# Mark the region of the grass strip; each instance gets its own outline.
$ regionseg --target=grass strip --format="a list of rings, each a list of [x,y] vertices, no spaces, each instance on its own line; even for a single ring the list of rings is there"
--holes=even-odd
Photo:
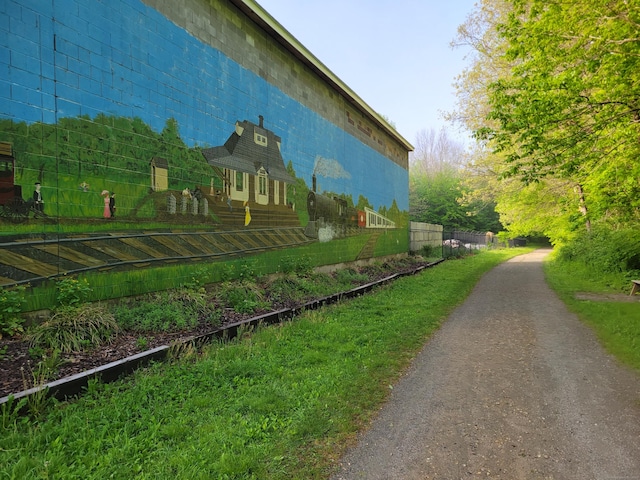
[[[545,273],[547,280],[570,310],[593,329],[605,349],[623,363],[640,371],[640,309],[637,302],[627,301],[615,301],[610,298],[601,300],[581,300],[576,298],[576,293],[583,292],[605,295],[627,293],[632,289],[630,282],[623,273],[618,274],[597,272],[579,262],[560,262],[552,259],[545,263]]]
[[[483,273],[509,258],[528,250],[512,249],[486,252],[463,259],[451,260],[413,276],[403,278],[371,294],[304,315],[282,325],[244,331],[237,341],[212,345],[200,352],[188,351],[170,364],[156,364],[114,384],[91,383],[86,395],[75,401],[52,405],[38,421],[24,421],[6,410],[0,414],[0,478],[42,478],[89,479],[118,478],[165,479],[327,479],[341,454],[360,428],[370,420],[388,396],[390,388],[447,315],[467,296]]]

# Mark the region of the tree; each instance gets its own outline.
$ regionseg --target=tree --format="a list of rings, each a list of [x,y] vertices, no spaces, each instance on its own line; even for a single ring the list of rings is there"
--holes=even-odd
[[[494,123],[476,128],[475,133],[480,140],[490,142],[495,150],[505,160],[502,175],[520,178],[526,185],[548,179],[556,179],[566,186],[564,198],[572,198],[573,210],[581,212],[588,227],[590,219],[627,223],[640,221],[640,122],[640,4],[623,0],[574,0],[570,2],[534,0],[512,0],[513,10],[496,29],[508,46],[502,57],[511,65],[509,73],[492,82],[488,87],[490,111],[487,118]]]
[[[464,230],[497,231],[501,229],[495,212],[492,205],[486,209],[476,202],[463,203],[467,190],[463,180],[468,173],[464,167],[466,155],[462,144],[451,139],[444,128],[437,133],[432,129],[428,131],[424,130],[418,134],[415,150],[410,161],[410,220],[441,225],[448,230]]]
[[[417,174],[430,174],[450,168],[458,168],[464,165],[466,157],[464,147],[461,143],[451,139],[446,129],[443,126],[438,133],[433,127],[429,130],[422,130],[416,135],[415,149],[410,155],[410,169]]]

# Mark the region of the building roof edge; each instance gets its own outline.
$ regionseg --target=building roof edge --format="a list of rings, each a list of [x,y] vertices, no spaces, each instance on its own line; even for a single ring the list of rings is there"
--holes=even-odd
[[[356,107],[370,119],[382,128],[409,151],[413,151],[414,147],[378,113],[374,110],[359,96],[303,45],[272,16],[254,0],[228,0],[277,41],[330,85],[348,101]]]

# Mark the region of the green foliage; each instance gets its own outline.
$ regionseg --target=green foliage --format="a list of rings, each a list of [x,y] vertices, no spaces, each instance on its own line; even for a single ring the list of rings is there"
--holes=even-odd
[[[85,304],[77,306],[67,306],[59,308],[51,317],[38,325],[27,335],[32,346],[55,350],[65,353],[76,352],[100,345],[108,341],[117,333],[119,329],[114,317],[103,305],[95,304]]]
[[[23,285],[9,289],[3,289],[0,293],[0,338],[5,334],[11,336],[23,332],[23,328],[24,320],[21,315],[25,301],[25,292],[26,288]]]
[[[69,277],[65,277],[57,282],[57,287],[58,293],[57,297],[58,305],[63,306],[77,306],[85,302],[89,299],[92,289],[89,285],[88,281],[84,278],[80,279]]]
[[[502,229],[493,205],[486,206],[477,201],[469,202],[462,201],[467,191],[464,180],[464,172],[450,167],[426,174],[410,172],[410,220],[412,221],[443,225],[445,230],[498,231]]]
[[[146,350],[149,342],[147,338],[141,336],[136,339],[136,347],[140,350]]]
[[[308,275],[312,272],[313,268],[311,258],[309,255],[292,255],[283,257],[280,261],[280,272],[287,274],[295,274],[303,276]]]
[[[336,271],[334,276],[336,280],[339,284],[346,285],[357,284],[367,280],[368,278],[367,274],[357,272],[355,269],[349,268],[343,268]]]
[[[24,421],[24,417],[21,415],[21,411],[27,406],[27,399],[25,396],[18,401],[16,401],[14,396],[10,396],[7,402],[0,405],[0,431],[8,433],[17,431],[19,421]]]
[[[623,273],[630,277],[637,277],[640,273],[640,238],[638,234],[639,228],[612,230],[605,225],[595,225],[591,232],[583,232],[567,243],[559,248],[557,256],[558,261],[574,261],[582,263],[600,273]]]
[[[640,150],[636,99],[640,94],[640,45],[637,41],[637,5],[630,9],[628,1],[582,0],[567,2],[548,2],[544,0],[533,0],[526,2],[510,2],[514,9],[511,15],[504,15],[495,29],[508,46],[500,57],[503,65],[510,65],[498,79],[493,78],[488,90],[490,111],[487,122],[476,129],[476,137],[487,143],[503,160],[502,175],[517,178],[528,184],[547,179],[557,180],[554,198],[567,203],[564,208],[591,221],[606,218],[627,226],[637,222],[640,202],[639,164]]]
[[[121,302],[114,308],[114,315],[121,329],[139,332],[178,331],[194,327],[201,322],[205,324],[214,325],[218,324],[220,319],[220,313],[213,304],[208,303],[203,290],[178,289],[169,291],[150,294],[138,299],[128,299]]]
[[[265,301],[262,291],[255,283],[247,281],[231,282],[223,284],[218,294],[219,302],[233,308],[236,312],[244,314],[249,314],[253,313],[260,308],[269,308],[269,303]]]
[[[424,244],[419,251],[420,255],[421,255],[425,258],[429,258],[435,255],[440,256],[441,250],[442,250],[441,246],[437,247],[433,245],[428,244]]]

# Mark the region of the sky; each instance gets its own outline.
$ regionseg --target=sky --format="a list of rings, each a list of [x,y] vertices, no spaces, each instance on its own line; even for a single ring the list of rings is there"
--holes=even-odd
[[[454,110],[456,100],[453,82],[469,63],[465,58],[469,51],[463,48],[451,48],[450,43],[456,37],[457,29],[474,9],[475,0],[256,0],[259,4],[302,44],[374,110],[392,122],[400,134],[414,146],[420,131],[446,127],[450,137],[464,141],[466,134],[442,119],[442,112]]]

